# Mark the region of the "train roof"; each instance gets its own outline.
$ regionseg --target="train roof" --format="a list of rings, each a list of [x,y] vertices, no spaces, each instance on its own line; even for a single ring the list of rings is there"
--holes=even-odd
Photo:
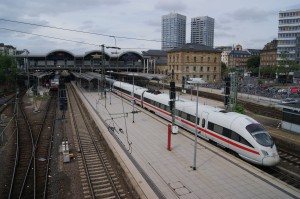
[[[115,81],[113,84],[113,86],[123,88],[121,89],[125,89],[131,92],[133,91],[133,87],[134,89],[134,93],[141,95],[143,91],[149,90],[147,89],[146,88],[134,85],[134,86],[131,84],[118,81]]]

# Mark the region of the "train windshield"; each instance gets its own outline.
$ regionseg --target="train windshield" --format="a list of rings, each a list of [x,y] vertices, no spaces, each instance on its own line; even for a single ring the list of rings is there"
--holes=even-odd
[[[246,127],[247,131],[254,137],[257,142],[263,146],[264,146],[268,147],[273,146],[274,143],[271,137],[264,127],[262,125],[255,123],[256,124],[251,124],[247,126]]]

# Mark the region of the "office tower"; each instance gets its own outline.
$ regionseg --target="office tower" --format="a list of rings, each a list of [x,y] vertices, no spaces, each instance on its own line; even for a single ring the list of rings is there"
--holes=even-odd
[[[162,16],[162,50],[171,50],[169,49],[180,47],[184,45],[186,41],[186,16],[181,15],[177,13],[170,13],[170,14]]]
[[[191,19],[191,43],[197,43],[206,45],[212,47],[214,46],[214,19],[210,17],[206,16],[202,16],[204,17],[196,17]]]
[[[300,9],[293,9],[295,10],[280,11],[279,14],[278,36],[277,53],[278,56],[277,59],[279,61],[283,59],[296,60],[299,64],[299,56],[297,60],[298,52],[299,52],[297,48],[296,49],[297,43],[297,39],[300,35]]]

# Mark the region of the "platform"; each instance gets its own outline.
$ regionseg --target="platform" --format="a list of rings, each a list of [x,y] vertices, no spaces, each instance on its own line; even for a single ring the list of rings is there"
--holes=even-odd
[[[124,164],[133,176],[142,193],[142,198],[179,198],[183,199],[200,198],[283,198],[300,198],[300,191],[264,173],[260,170],[212,145],[203,140],[199,139],[197,145],[196,170],[192,170],[194,155],[194,136],[182,130],[177,134],[172,136],[171,152],[167,150],[167,126],[168,122],[158,122],[159,118],[152,117],[142,112],[133,115],[130,113],[133,109],[132,104],[127,104],[129,102],[107,92],[106,104],[98,93],[81,90],[79,92],[89,111],[99,127],[104,136],[112,147],[117,151]],[[101,117],[112,128],[116,129],[113,136],[102,123]]]

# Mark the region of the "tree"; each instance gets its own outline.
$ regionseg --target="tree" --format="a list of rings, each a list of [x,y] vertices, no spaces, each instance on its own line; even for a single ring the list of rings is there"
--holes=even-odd
[[[1,85],[4,85],[4,87],[9,88],[14,88],[14,87],[16,83],[17,72],[16,61],[14,57],[0,54],[0,81]]]
[[[260,63],[260,56],[251,56],[247,61],[246,65],[248,70],[252,72],[252,76],[253,75],[257,76],[258,74]]]
[[[223,62],[221,62],[221,76],[223,80],[224,78],[224,77],[228,75],[228,70],[226,64]]]
[[[280,59],[278,63],[277,72],[280,76],[281,75],[283,74],[286,78],[285,82],[287,83],[289,78],[289,73],[292,72],[296,71],[299,67],[294,60],[289,59],[288,54],[288,52],[281,52],[280,57]]]

